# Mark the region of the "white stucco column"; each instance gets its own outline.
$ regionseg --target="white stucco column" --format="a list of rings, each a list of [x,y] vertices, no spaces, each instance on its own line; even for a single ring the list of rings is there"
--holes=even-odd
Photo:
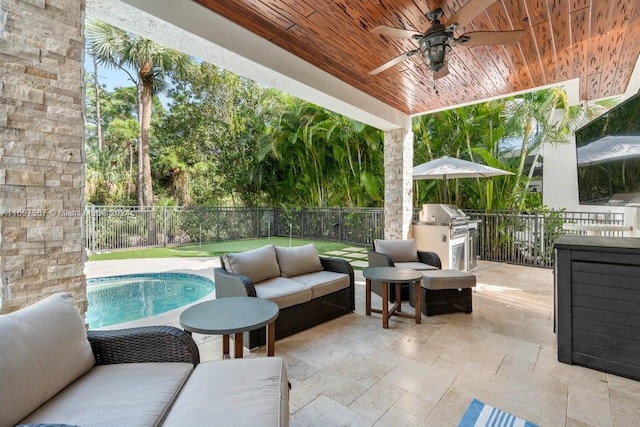
[[[413,155],[413,133],[411,129],[411,120],[408,118],[408,123],[404,128],[386,131],[384,139],[385,198],[384,208],[385,218],[385,224],[384,235],[385,239],[405,239],[409,237],[411,228],[413,204],[412,197],[413,188],[412,183]]]
[[[571,210],[579,210],[578,193],[577,168],[577,160],[575,135],[571,134],[566,144],[557,144],[545,143],[543,146],[543,204],[554,209],[565,208]]]

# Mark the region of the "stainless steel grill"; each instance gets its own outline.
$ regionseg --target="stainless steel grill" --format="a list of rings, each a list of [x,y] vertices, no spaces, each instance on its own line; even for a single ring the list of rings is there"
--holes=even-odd
[[[470,244],[475,244],[475,241],[470,242],[469,235],[469,229],[474,227],[469,218],[462,210],[453,205],[441,204],[424,204],[422,209],[419,213],[419,221],[413,224],[413,234],[419,250],[436,252],[441,258],[443,269],[455,269],[467,271],[475,269],[475,251],[470,251]]]
[[[456,224],[462,224],[468,222],[469,219],[465,213],[454,205],[440,204],[423,204],[423,209],[420,211],[419,216],[420,221],[427,222]]]
[[[468,224],[466,223],[464,224],[452,224],[450,228],[450,231],[451,237],[463,236],[467,234],[468,232]]]

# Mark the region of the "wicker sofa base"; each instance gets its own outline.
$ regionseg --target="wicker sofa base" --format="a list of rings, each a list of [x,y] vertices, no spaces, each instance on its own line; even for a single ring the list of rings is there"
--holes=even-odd
[[[421,287],[421,303],[422,313],[428,316],[461,312],[468,313],[472,313],[472,288],[454,289],[430,290]],[[409,286],[409,300],[412,307],[414,306],[415,291]]]
[[[350,287],[318,298],[316,298],[304,303],[281,309],[278,317],[275,322],[275,339],[278,340],[347,314],[351,313],[356,309],[353,305],[352,289]],[[243,338],[245,346],[250,349],[265,345],[266,341],[266,329],[265,327],[245,333]]]

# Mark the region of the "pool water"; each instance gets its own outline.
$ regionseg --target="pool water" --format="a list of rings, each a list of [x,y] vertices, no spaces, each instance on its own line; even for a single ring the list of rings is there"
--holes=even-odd
[[[86,314],[86,321],[91,329],[99,328],[163,313],[180,307],[193,302],[213,292],[214,288],[214,282],[204,277],[192,274],[172,273],[149,273],[106,277],[87,280],[87,292],[88,308]]]

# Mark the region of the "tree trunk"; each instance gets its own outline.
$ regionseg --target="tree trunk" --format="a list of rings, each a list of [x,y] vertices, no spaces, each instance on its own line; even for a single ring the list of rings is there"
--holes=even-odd
[[[143,186],[143,178],[144,174],[142,156],[142,96],[142,86],[140,80],[137,83],[137,95],[138,117],[139,126],[138,139],[137,149],[138,155],[137,190],[137,195],[138,205],[139,209],[144,207]]]
[[[142,187],[142,203],[144,207],[149,208],[147,215],[147,240],[149,245],[153,245],[157,244],[156,223],[153,208],[153,195],[150,165],[150,154],[149,149],[153,88],[153,77],[151,64],[146,64],[141,67],[139,74],[141,85],[141,94],[140,99],[141,103],[140,126],[140,154],[139,158],[141,162],[138,169],[142,171],[141,181]]]
[[[141,126],[141,141],[142,173],[142,185],[143,189],[142,193],[144,206],[149,207],[153,206],[153,195],[151,174],[150,167],[150,158],[149,147],[151,120],[152,94],[152,87],[143,83],[141,98],[142,103]]]
[[[520,190],[520,185],[524,169],[525,162],[528,155],[529,147],[529,139],[532,131],[530,121],[531,123],[531,119],[529,118],[524,127],[523,136],[521,147],[520,159],[518,168],[515,177],[513,189],[511,194],[518,195],[518,199],[516,201],[515,209],[521,209],[524,201],[525,195]]]

